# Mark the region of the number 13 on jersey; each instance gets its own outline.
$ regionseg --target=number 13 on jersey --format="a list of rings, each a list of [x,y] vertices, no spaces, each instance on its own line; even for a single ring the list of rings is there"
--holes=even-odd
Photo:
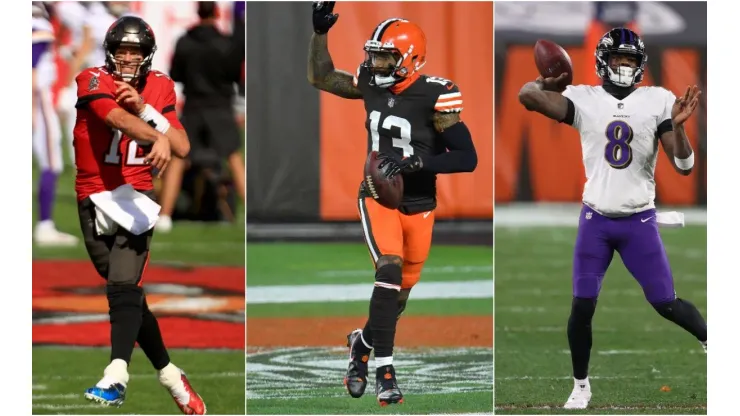
[[[411,125],[409,121],[403,118],[392,115],[387,115],[380,126],[381,114],[379,111],[372,111],[369,116],[372,147],[372,151],[380,151],[380,136],[379,127],[381,127],[389,132],[388,136],[392,137],[392,146],[398,148],[402,149],[404,158],[414,155],[414,150],[411,144]],[[391,129],[396,128],[400,131],[400,137],[394,137]]]

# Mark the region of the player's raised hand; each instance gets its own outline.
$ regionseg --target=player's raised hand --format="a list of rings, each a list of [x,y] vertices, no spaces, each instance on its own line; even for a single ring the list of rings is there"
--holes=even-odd
[[[685,94],[677,99],[673,105],[671,114],[673,123],[675,125],[682,125],[692,114],[695,109],[698,105],[701,92],[697,85],[687,87]]]
[[[534,81],[541,86],[543,90],[549,91],[560,92],[564,91],[564,88],[562,86],[563,81],[568,77],[568,72],[563,73],[557,77],[552,77],[544,78],[540,76]]]
[[[155,141],[150,152],[145,157],[145,161],[158,169],[158,177],[161,177],[171,159],[171,148],[169,140],[166,136],[162,135]]]
[[[126,82],[120,81],[113,81],[117,87],[115,92],[116,102],[129,112],[138,115],[144,110],[145,106],[143,99],[136,90],[135,88]]]
[[[336,22],[339,16],[340,15],[332,13],[335,5],[335,1],[314,1],[312,6],[313,12],[313,24],[315,33],[320,34],[326,34]]]

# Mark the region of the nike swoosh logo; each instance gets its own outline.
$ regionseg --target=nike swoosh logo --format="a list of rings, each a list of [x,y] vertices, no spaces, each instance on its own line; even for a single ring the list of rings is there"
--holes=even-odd
[[[423,216],[423,218],[427,218],[431,213],[433,211],[428,211],[430,212],[426,212]]]
[[[652,218],[654,217],[653,216],[643,219],[641,219],[641,222],[644,223],[648,221]]]
[[[98,73],[97,73],[91,71],[90,73],[94,76],[97,77],[101,76],[100,75],[99,71]]]
[[[449,84],[447,87],[448,90],[451,90],[454,86],[456,84]]]

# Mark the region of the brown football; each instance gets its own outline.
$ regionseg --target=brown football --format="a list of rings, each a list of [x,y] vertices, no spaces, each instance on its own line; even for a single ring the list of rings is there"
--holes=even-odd
[[[565,50],[559,45],[551,41],[541,39],[536,42],[534,49],[535,64],[540,74],[543,78],[547,78],[551,77],[555,78],[566,72],[569,73],[559,86],[562,91],[573,82],[573,68],[571,59]]]
[[[372,151],[367,157],[364,169],[364,177],[366,190],[370,195],[376,201],[386,208],[393,209],[398,208],[402,200],[403,194],[403,178],[401,174],[397,174],[393,178],[389,180],[386,175],[387,165],[380,169],[381,159],[378,159],[378,151]]]

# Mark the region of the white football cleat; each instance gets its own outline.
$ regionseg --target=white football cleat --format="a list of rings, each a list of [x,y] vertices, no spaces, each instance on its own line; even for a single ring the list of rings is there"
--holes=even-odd
[[[574,379],[574,388],[572,392],[564,406],[565,409],[586,409],[592,396],[588,379],[588,378],[581,380]]]
[[[54,223],[50,220],[38,222],[34,230],[34,241],[36,245],[48,247],[52,246],[63,247],[68,247],[77,245],[79,240],[76,236],[58,231],[56,228]]]
[[[703,341],[705,342],[701,342],[701,344],[704,350],[705,354],[707,353],[707,341]]]

